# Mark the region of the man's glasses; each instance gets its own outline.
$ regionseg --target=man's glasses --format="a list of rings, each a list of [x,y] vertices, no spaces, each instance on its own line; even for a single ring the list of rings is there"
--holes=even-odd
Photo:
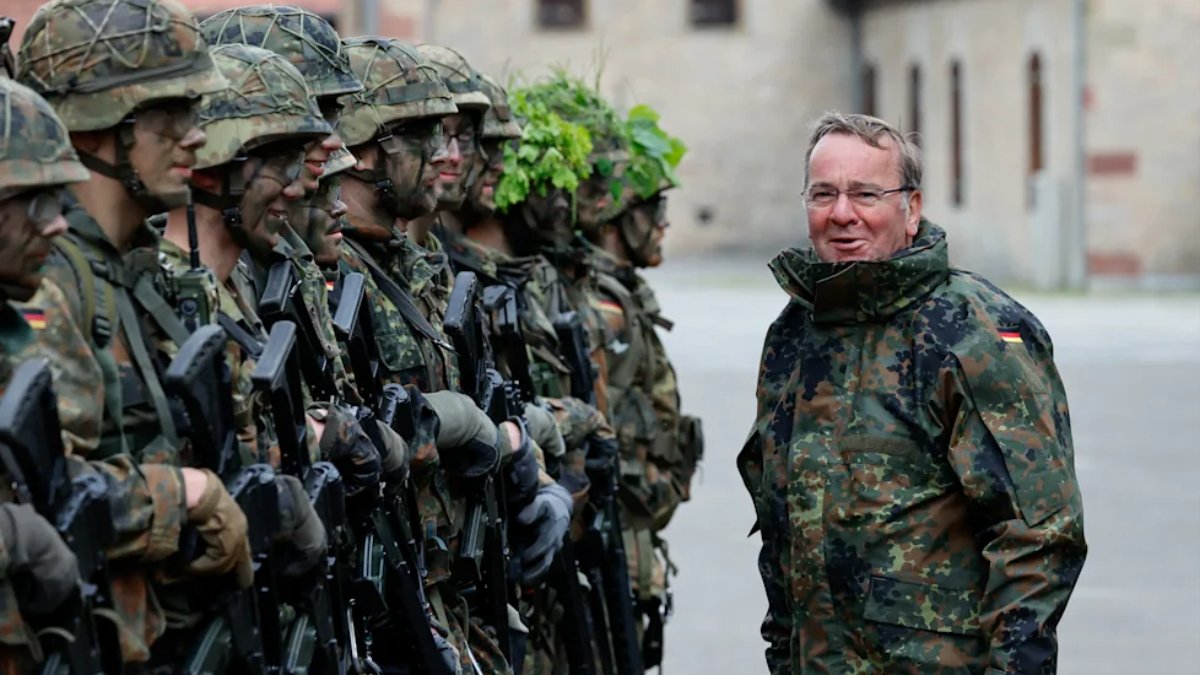
[[[845,194],[853,204],[863,207],[872,207],[878,205],[887,195],[917,190],[915,186],[906,185],[892,189],[883,189],[864,187],[847,190],[841,190],[828,186],[815,186],[808,189],[805,194],[805,200],[808,205],[816,207],[826,207],[834,205],[841,194]]]
[[[126,118],[130,123],[138,123],[151,132],[164,137],[178,140],[182,139],[199,124],[199,106],[197,102],[189,99],[179,99],[157,104],[136,111]]]
[[[62,214],[63,208],[64,190],[60,187],[54,187],[27,192],[17,197],[17,199],[28,199],[29,203],[26,210],[29,220],[33,223],[40,233],[44,233],[57,218]]]

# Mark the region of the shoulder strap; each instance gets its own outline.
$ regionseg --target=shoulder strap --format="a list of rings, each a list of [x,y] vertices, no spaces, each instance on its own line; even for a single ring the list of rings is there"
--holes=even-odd
[[[639,304],[635,302],[629,290],[614,277],[608,274],[597,274],[598,288],[606,296],[614,299],[621,307],[624,313],[626,325],[625,336],[629,341],[628,347],[619,359],[610,360],[609,365],[608,381],[612,387],[628,388],[637,383],[639,366],[649,366],[650,353],[643,334],[645,317]],[[642,384],[646,387],[652,386],[649,375],[652,370],[643,367]]]
[[[257,361],[262,356],[263,344],[252,335],[250,331],[243,327],[240,323],[224,312],[218,312],[217,322],[243,350],[251,358]]]
[[[370,271],[377,284],[393,303],[409,324],[428,339],[446,349],[453,351],[450,346],[424,316],[417,307],[409,292],[402,288],[384,271],[367,251],[357,242],[346,238],[345,243],[349,244],[360,256]]]
[[[95,271],[89,258],[84,252],[74,233],[69,231],[55,242],[56,247],[70,266],[79,284],[82,307],[84,313],[81,328],[89,345],[102,349],[109,345],[117,329],[117,314],[115,294],[110,283],[97,283]],[[68,219],[74,213],[68,213]],[[104,311],[96,311],[101,307]]]

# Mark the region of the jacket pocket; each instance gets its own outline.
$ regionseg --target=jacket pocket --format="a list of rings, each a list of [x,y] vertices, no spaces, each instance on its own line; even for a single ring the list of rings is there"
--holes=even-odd
[[[905,581],[879,576],[871,576],[863,616],[865,620],[929,632],[970,636],[981,636],[982,632],[979,621],[981,598],[976,590],[948,588],[936,585]]]

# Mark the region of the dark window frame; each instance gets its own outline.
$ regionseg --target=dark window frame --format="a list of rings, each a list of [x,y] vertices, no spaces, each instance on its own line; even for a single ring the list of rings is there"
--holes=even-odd
[[[590,15],[590,9],[588,0],[537,0],[535,7],[535,21],[537,29],[543,31],[574,31],[583,30],[588,27]],[[559,10],[576,13],[576,17],[572,19],[565,16],[556,19],[552,13]]]
[[[920,64],[915,62],[910,65],[908,72],[909,76],[908,125],[910,138],[915,145],[921,147],[921,139],[923,115],[922,104],[922,74]]]
[[[874,63],[868,62],[863,64],[859,82],[861,101],[861,113],[878,117],[878,70]]]
[[[950,78],[950,126],[951,194],[952,204],[957,207],[963,207],[966,199],[965,180],[965,156],[963,138],[963,84],[962,65],[960,59],[953,59],[950,64],[949,74]]]
[[[720,29],[737,27],[740,23],[742,18],[741,0],[689,0],[689,22],[692,28],[699,29]],[[719,3],[720,7],[716,7]]]

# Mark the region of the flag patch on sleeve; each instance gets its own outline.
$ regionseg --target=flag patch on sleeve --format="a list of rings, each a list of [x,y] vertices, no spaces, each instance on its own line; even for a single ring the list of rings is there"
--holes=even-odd
[[[1013,343],[1020,344],[1024,342],[1019,331],[1011,330],[1002,330],[998,332],[1001,340],[1008,343]]]
[[[334,289],[336,284],[335,280],[327,279],[325,282],[326,287],[329,292],[332,292]]]
[[[46,326],[46,321],[44,311],[34,308],[23,308],[21,311],[26,322],[35,330],[43,330]]]

